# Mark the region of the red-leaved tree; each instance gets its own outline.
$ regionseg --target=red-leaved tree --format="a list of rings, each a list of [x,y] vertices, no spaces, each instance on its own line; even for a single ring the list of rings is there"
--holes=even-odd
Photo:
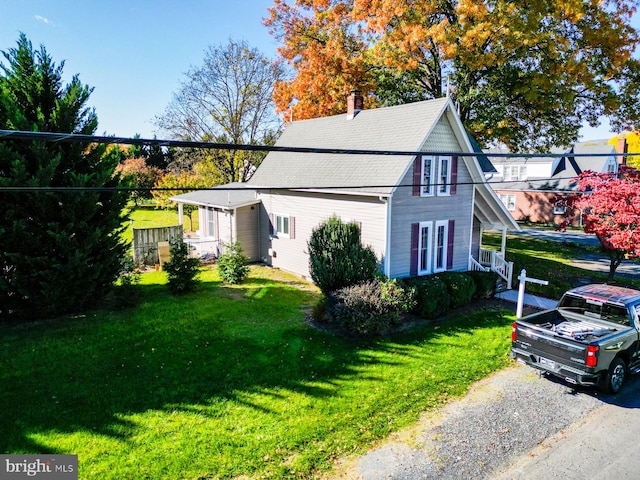
[[[584,172],[577,177],[577,187],[576,192],[565,199],[568,215],[581,215],[585,233],[592,233],[596,235],[604,251],[610,259],[609,276],[609,281],[613,280],[617,268],[625,258],[640,258],[640,171],[627,167],[620,167],[618,174],[608,173],[597,173],[590,171]],[[563,226],[567,225],[572,220],[568,217]]]

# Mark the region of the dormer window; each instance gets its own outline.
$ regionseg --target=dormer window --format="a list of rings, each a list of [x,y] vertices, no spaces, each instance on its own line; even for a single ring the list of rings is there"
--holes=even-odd
[[[527,179],[526,165],[504,165],[504,181],[518,181]]]

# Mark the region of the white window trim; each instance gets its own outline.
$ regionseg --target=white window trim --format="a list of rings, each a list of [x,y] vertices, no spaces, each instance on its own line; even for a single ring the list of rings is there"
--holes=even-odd
[[[557,203],[553,205],[553,214],[558,215],[563,215],[565,214],[567,209],[566,205],[558,205]]]
[[[214,207],[205,207],[205,218],[206,224],[205,228],[206,232],[205,231],[205,236],[209,238],[215,238],[216,232],[216,212]]]
[[[435,222],[434,232],[433,265],[433,272],[436,273],[446,271],[447,267],[448,253],[448,232],[449,220],[441,220]],[[439,268],[437,264],[438,253],[440,246],[438,243],[438,231],[440,227],[443,227],[442,260],[442,266]]]
[[[516,195],[514,194],[499,194],[499,198],[507,210],[511,212],[516,210]],[[512,204],[511,205],[511,200],[513,200]]]
[[[423,156],[421,164],[421,187],[420,194],[422,197],[441,196],[449,196],[450,192],[453,161],[451,156]],[[429,163],[429,176],[428,181],[425,175],[427,163]],[[446,162],[446,173],[443,177],[443,166]]]
[[[526,180],[527,176],[527,171],[526,165],[504,165],[503,181],[519,181]]]
[[[423,156],[421,164],[421,188],[420,193],[422,197],[427,197],[434,196],[435,193],[434,184],[433,184],[436,172],[436,167],[437,157]],[[429,179],[427,180],[425,176],[427,161],[429,162]]]
[[[450,195],[452,160],[451,156],[443,156],[438,158],[438,190],[437,194],[442,196],[446,196]],[[446,162],[447,167],[446,169],[446,173],[443,177],[443,164]]]
[[[418,232],[418,258],[417,273],[419,276],[423,275],[427,275],[431,273],[431,267],[433,263],[433,222],[420,222]],[[421,269],[422,252],[425,246],[423,245],[422,238],[423,240],[422,232],[424,228],[428,229],[426,240],[427,240],[426,251],[426,262],[427,264],[425,269]]]
[[[280,238],[290,238],[290,215],[281,214],[277,213],[273,213],[273,236]],[[282,219],[282,221],[286,218],[287,220],[287,233],[278,230],[278,219]]]

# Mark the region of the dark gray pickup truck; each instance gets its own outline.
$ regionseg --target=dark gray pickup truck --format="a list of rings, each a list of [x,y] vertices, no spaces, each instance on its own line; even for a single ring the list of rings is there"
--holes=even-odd
[[[524,317],[513,323],[511,356],[520,362],[561,378],[573,384],[595,386],[606,392],[617,393],[622,387],[629,373],[640,372],[640,291],[607,285],[588,285],[570,290],[564,294],[556,308]]]

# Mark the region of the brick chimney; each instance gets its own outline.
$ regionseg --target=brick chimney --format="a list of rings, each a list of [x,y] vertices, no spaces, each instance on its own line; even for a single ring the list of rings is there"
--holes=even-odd
[[[353,119],[363,108],[364,101],[363,97],[358,90],[354,89],[347,98],[347,120]]]
[[[623,134],[620,134],[617,144],[616,149],[617,153],[624,154],[628,153],[628,145],[625,138]],[[627,157],[623,155],[618,155],[618,164],[622,166],[626,165],[627,161]]]

